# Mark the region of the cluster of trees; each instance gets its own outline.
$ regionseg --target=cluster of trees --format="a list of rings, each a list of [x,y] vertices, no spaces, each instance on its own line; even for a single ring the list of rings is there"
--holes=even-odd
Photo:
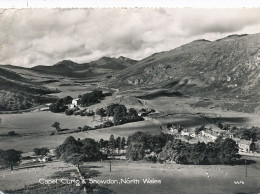
[[[125,124],[126,123],[139,121],[143,120],[143,117],[139,116],[137,112],[134,108],[130,108],[127,112],[127,109],[125,105],[117,104],[110,104],[106,109],[100,108],[102,109],[98,109],[96,113],[102,117],[107,116],[112,116],[114,119],[114,124],[117,125]]]
[[[235,131],[234,136],[238,138],[248,140],[252,140],[254,142],[258,140],[260,135],[260,134],[257,134],[258,131],[260,131],[259,128],[255,127],[250,127],[252,128],[237,128]]]
[[[71,103],[73,99],[71,96],[67,96],[67,97],[57,100],[56,103],[52,103],[50,106],[50,111],[55,113],[64,112],[65,112],[65,111],[68,107],[67,105]]]
[[[177,139],[169,142],[166,144],[162,151],[158,156],[158,161],[171,160],[181,164],[235,164],[240,157],[238,153],[238,146],[235,141],[229,138],[224,139],[218,138],[215,142],[211,142],[207,144],[198,142],[197,144],[190,144]]]
[[[13,149],[5,150],[1,150],[0,148],[0,166],[6,167],[11,169],[12,171],[13,169],[13,167],[19,165],[21,161],[21,155],[22,153],[23,152],[19,151]]]
[[[9,92],[0,92],[0,111],[9,111],[22,110],[31,108],[33,105],[33,100],[23,95],[13,93]]]
[[[80,110],[78,107],[76,107],[72,109],[66,109],[65,112],[66,115],[74,115],[87,116],[91,116],[95,115],[94,111],[85,109]]]
[[[45,147],[41,147],[43,148],[34,148],[33,151],[36,156],[43,155],[47,155],[49,153],[49,149]]]
[[[83,95],[79,95],[78,105],[79,104],[83,106],[90,106],[97,103],[101,103],[99,102],[107,95],[100,91],[92,91],[94,92],[87,93]],[[60,112],[64,112],[68,115],[72,115],[78,109],[73,110],[69,110],[67,105],[72,103],[73,98],[71,96],[67,96],[67,97],[59,99],[54,103],[51,104],[50,109],[52,112],[56,113]],[[88,116],[90,116],[89,114]]]
[[[97,103],[101,103],[100,102],[105,96],[102,91],[92,91],[94,92],[84,94],[84,95],[79,96],[79,97],[81,100],[80,104],[81,103],[84,106],[90,106]]]
[[[111,135],[109,140],[100,139],[100,140],[101,141],[97,142],[95,140],[90,138],[86,138],[82,140],[78,139],[77,141],[73,136],[66,138],[64,142],[59,146],[55,149],[55,155],[59,158],[68,163],[70,163],[78,167],[84,162],[91,161],[96,161],[102,159],[106,159],[108,154],[110,155],[119,154],[119,150],[125,149],[127,143],[125,138],[123,137],[117,137],[115,140],[114,135]],[[46,151],[45,148],[37,148],[33,151],[39,155],[46,155],[41,151]],[[115,153],[116,148],[118,151],[118,153]],[[103,152],[100,150],[104,150]]]
[[[99,144],[100,149],[105,149],[107,152],[107,154],[114,154],[114,152],[117,148],[118,151],[118,155],[120,151],[120,150],[125,149],[126,143],[127,143],[124,137],[117,137],[115,140],[114,135],[111,135],[109,139],[109,140],[100,139]]]
[[[99,143],[94,140],[90,138],[88,138],[81,140],[75,140],[74,136],[69,136],[62,144],[55,149],[55,153],[57,157],[62,159],[63,160],[68,163],[70,163],[78,167],[84,162],[90,161],[94,161],[99,160],[107,157],[100,151],[99,147]]]
[[[173,136],[171,135],[162,133],[158,135],[152,135],[148,133],[144,133],[139,131],[137,132],[136,132],[132,135],[128,137],[127,145],[128,145],[127,149],[126,150],[126,158],[132,160],[139,160],[144,158],[146,152],[153,152],[157,153],[157,154],[161,152],[163,147],[165,146],[167,142],[173,140]]]
[[[218,127],[219,128],[223,130],[227,130],[226,131],[231,129],[231,126],[228,124],[224,124],[220,122],[217,122],[216,124]]]
[[[197,144],[190,144],[186,142],[176,139],[171,135],[167,134],[153,135],[146,133],[141,132],[137,132],[128,137],[128,146],[126,152],[126,157],[131,160],[135,160],[148,159],[144,156],[148,153],[154,152],[156,154],[150,158],[154,161],[160,161],[171,160],[181,164],[231,164],[236,163],[237,159],[239,159],[238,150],[238,146],[235,141],[229,138],[225,139],[218,138],[215,142],[211,142],[207,144],[198,142]]]

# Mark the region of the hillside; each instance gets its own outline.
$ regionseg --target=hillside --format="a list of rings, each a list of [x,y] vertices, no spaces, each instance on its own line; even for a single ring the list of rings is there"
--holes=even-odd
[[[0,68],[0,111],[11,110],[17,110],[30,108],[34,105],[38,103],[49,101],[53,100],[53,97],[49,97],[45,95],[57,92],[56,90],[52,90],[34,83],[33,83],[20,75],[10,70]]]
[[[79,64],[69,60],[64,60],[52,66],[36,66],[31,69],[38,72],[45,73],[55,75],[60,75],[64,76],[73,77],[87,78],[114,72],[115,71],[126,69],[128,67],[136,63],[137,61],[127,58],[123,57],[115,58],[105,57],[103,57],[98,60],[87,63]]]
[[[223,98],[221,97],[244,99],[259,99],[260,83],[259,85],[260,71],[260,34],[252,35],[234,35],[212,42],[204,40],[198,40],[166,52],[157,53],[140,61],[135,65],[119,73],[111,79],[110,83],[119,87],[126,88],[126,86],[130,87],[151,86],[159,88],[165,88],[178,90],[185,94],[202,96],[207,95]]]

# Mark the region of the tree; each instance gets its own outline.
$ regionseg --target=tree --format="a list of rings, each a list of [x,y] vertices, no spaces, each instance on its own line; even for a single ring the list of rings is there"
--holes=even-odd
[[[71,96],[65,96],[67,97],[63,98],[63,104],[68,105],[66,104],[71,104],[73,99]]]
[[[119,149],[118,150],[118,155],[121,149],[121,137],[117,137],[117,139],[115,141],[115,148]]]
[[[73,115],[74,111],[71,109],[66,109],[65,112],[66,115]]]
[[[100,116],[101,117],[101,121],[102,121],[104,116],[106,116],[106,112],[104,108],[100,108],[96,110],[96,114]]]
[[[48,152],[49,154],[49,149],[45,147],[41,147],[43,148],[34,148],[33,151],[34,152],[36,156],[41,155],[47,155]]]
[[[96,140],[90,138],[86,138],[82,140],[76,141],[74,137],[70,136],[71,137],[66,138],[64,142],[59,146],[56,148],[55,152],[57,157],[62,159],[66,162],[72,163],[71,162],[71,157],[75,154],[79,154],[83,156],[81,157],[83,161],[93,161],[98,160],[103,157],[102,153],[99,150],[98,143],[94,141]]]
[[[143,120],[143,118],[139,116],[138,115],[137,111],[133,108],[130,108],[128,113],[127,114],[125,118],[127,121],[128,122],[133,122]]]
[[[237,130],[234,135],[240,138],[240,139],[251,140],[254,142],[257,141],[257,134],[256,132],[258,128],[254,127],[248,129],[246,128],[242,128]]]
[[[115,141],[115,148],[116,148],[120,149],[121,145],[121,137],[117,137]]]
[[[110,138],[109,139],[108,148],[110,156],[111,155],[113,154],[115,149],[116,141],[114,137],[115,136],[111,134]]]
[[[120,105],[118,106],[113,110],[114,112],[114,121],[115,125],[118,125],[126,123],[126,118],[125,118],[127,114],[127,110],[125,106],[124,105]]]
[[[201,131],[206,129],[207,128],[203,125],[197,128],[195,128],[195,134],[198,135]]]
[[[126,154],[126,158],[130,160],[134,160],[133,161],[144,159],[143,158],[145,154],[144,144],[142,143],[133,142],[127,147]]]
[[[84,162],[84,155],[76,153],[74,153],[70,155],[66,158],[65,162],[70,163],[76,166],[78,169],[79,171],[80,164],[81,166]]]
[[[50,106],[50,111],[55,113],[64,112],[68,107],[68,105],[67,107],[65,103],[64,105],[64,101],[63,99],[59,99],[56,103],[52,103]]]
[[[96,114],[102,117],[106,116],[106,112],[104,108],[100,108],[96,110]]]
[[[206,144],[203,142],[201,143],[199,142],[192,147],[189,159],[191,163],[199,165],[197,164],[206,164],[207,162]]]
[[[0,165],[7,167],[10,167],[11,170],[13,170],[13,167],[17,165],[21,162],[21,153],[23,152],[12,149],[10,149],[5,151],[4,150],[0,150]]]
[[[108,106],[106,112],[107,112],[107,116],[114,116],[114,109],[119,106],[121,105],[118,104],[112,104]]]
[[[149,146],[148,147],[153,151],[157,153],[161,152],[163,147],[165,144],[165,139],[160,135],[152,135],[154,136],[150,136],[149,140],[148,138],[148,142]]]
[[[99,144],[100,149],[104,148],[104,139],[102,139],[104,138],[100,139]]]
[[[90,93],[87,93],[81,96],[81,101],[82,105],[87,106],[88,106],[101,102],[99,101],[105,97],[105,96],[102,91],[94,91]]]
[[[237,154],[239,150],[238,146],[235,141],[229,138],[224,139],[226,140],[216,142],[216,145],[219,149],[218,157],[221,164],[232,164],[236,162],[236,160],[241,156]]]
[[[150,144],[149,142],[151,138],[151,134],[140,132],[142,131],[138,131],[128,137],[128,142],[127,142],[129,146],[132,142],[138,142],[143,143],[144,149],[146,149],[150,148]]]
[[[66,154],[68,154],[70,153],[66,151],[70,149],[71,150],[73,149],[68,147],[72,146],[77,147],[78,147],[78,143],[79,144],[75,139],[73,136],[71,136],[67,137],[64,141],[63,144],[62,144],[55,149],[55,153],[58,158],[63,157],[61,156],[65,156],[66,158]]]
[[[57,134],[58,133],[60,129],[60,123],[58,122],[54,122],[51,126],[56,129]]]
[[[120,144],[120,148],[123,149],[125,149],[126,143],[125,137],[122,137]]]

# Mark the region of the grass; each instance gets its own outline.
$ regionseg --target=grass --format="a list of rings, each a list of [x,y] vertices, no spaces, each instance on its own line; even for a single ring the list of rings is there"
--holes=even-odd
[[[239,193],[237,192],[248,193],[259,192],[260,178],[259,173],[260,171],[254,169],[259,168],[259,159],[257,159],[257,163],[253,165],[248,165],[248,177],[245,177],[245,166],[241,165],[239,166],[209,165],[191,165],[193,166],[174,164],[157,164],[139,162],[117,161],[112,161],[112,173],[109,172],[109,163],[101,162],[92,164],[102,168],[94,168],[102,173],[93,179],[97,180],[106,180],[110,179],[115,180],[119,180],[127,178],[140,180],[140,184],[118,184],[104,185],[117,193],[191,193]],[[144,184],[142,179],[150,179],[161,180],[161,184]],[[244,181],[244,184],[236,185],[233,181]],[[91,163],[86,165],[92,165]]]

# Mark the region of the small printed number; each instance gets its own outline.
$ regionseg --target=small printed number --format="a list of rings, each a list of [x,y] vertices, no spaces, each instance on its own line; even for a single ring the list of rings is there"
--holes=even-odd
[[[234,184],[245,184],[244,181],[234,181]]]

